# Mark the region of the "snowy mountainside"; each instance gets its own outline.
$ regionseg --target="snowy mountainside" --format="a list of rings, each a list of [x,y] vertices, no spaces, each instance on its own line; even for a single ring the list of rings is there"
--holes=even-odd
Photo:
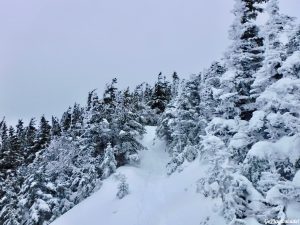
[[[266,224],[270,222],[285,224],[287,219],[299,219],[300,197],[300,59],[300,25],[291,17],[281,13],[278,0],[236,0],[233,11],[234,20],[230,30],[231,45],[220,61],[214,62],[202,72],[187,79],[181,79],[175,71],[170,81],[160,72],[153,86],[146,83],[139,84],[134,90],[117,88],[117,78],[107,85],[101,98],[95,90],[88,93],[86,105],[75,104],[64,112],[61,118],[53,117],[51,124],[43,115],[37,127],[34,117],[26,127],[20,119],[16,127],[9,127],[4,119],[0,122],[0,225],[47,225],[51,223],[58,225],[78,224],[131,225],[217,225],[221,224],[240,225]],[[267,16],[265,24],[257,25],[257,17],[265,11]],[[288,40],[283,42],[280,37],[286,33]]]
[[[106,225],[115,225],[119,224],[128,225],[199,225],[201,221],[205,221],[208,215],[212,215],[208,221],[212,224],[225,224],[225,220],[213,212],[218,202],[206,199],[200,194],[196,192],[197,189],[196,184],[199,177],[204,169],[200,164],[198,160],[190,164],[180,173],[175,173],[170,176],[167,176],[166,165],[169,160],[169,156],[165,151],[165,143],[159,140],[155,139],[155,127],[146,127],[147,132],[141,142],[149,149],[140,152],[141,161],[139,166],[124,166],[117,169],[116,174],[122,174],[126,176],[129,187],[129,194],[122,199],[116,197],[118,182],[118,175],[111,175],[108,179],[104,180],[101,189],[52,223],[52,225],[79,225],[83,224],[96,225],[103,223]]]

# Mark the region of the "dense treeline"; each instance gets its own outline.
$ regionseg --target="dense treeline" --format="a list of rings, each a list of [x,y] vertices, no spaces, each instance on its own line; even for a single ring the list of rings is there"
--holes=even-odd
[[[138,151],[144,148],[137,139],[145,133],[144,125],[156,125],[159,117],[171,99],[171,92],[177,89],[159,73],[157,83],[152,87],[148,84],[138,85],[133,91],[116,89],[117,79],[113,79],[111,83],[106,85],[103,97],[99,97],[94,89],[88,95],[87,103],[85,107],[75,104],[62,114],[62,118],[52,117],[50,123],[43,115],[37,127],[35,118],[32,118],[26,127],[21,119],[15,128],[11,126],[7,127],[5,120],[1,120],[0,129],[1,139],[0,144],[0,181],[1,187],[0,200],[0,223],[9,225],[16,224],[47,224],[77,204],[101,186],[101,180],[107,177],[116,170],[116,168],[125,164],[136,164],[139,160]],[[175,72],[174,79],[179,79]]]
[[[287,219],[288,205],[293,202],[300,203],[300,177],[295,175],[300,168],[300,26],[295,24],[294,18],[282,14],[279,9],[279,0],[236,0],[234,11],[235,19],[230,31],[232,44],[222,60],[213,64],[199,76],[193,77],[182,86],[177,97],[171,100],[161,118],[158,129],[158,136],[165,139],[168,143],[168,150],[172,156],[171,160],[168,165],[169,173],[183,169],[185,163],[193,160],[200,155],[201,163],[207,164],[206,176],[199,179],[198,191],[208,197],[221,199],[223,204],[221,211],[229,224],[249,224],[249,218],[255,218],[259,223],[264,224],[270,219],[281,221]],[[265,25],[258,25],[257,17],[263,12],[268,16]]]

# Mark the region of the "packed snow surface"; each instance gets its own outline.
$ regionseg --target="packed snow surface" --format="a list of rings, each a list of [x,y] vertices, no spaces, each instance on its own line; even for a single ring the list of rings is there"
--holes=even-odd
[[[146,127],[147,132],[142,140],[143,145],[149,149],[140,152],[141,161],[139,166],[124,166],[119,168],[116,173],[104,181],[100,190],[65,214],[52,223],[52,225],[81,225],[85,224],[92,225],[198,225],[205,220],[209,224],[225,224],[225,221],[217,214],[216,210],[218,202],[213,201],[196,192],[196,182],[201,176],[204,170],[198,160],[187,165],[182,172],[174,174],[170,176],[166,175],[166,165],[169,160],[169,156],[165,151],[165,144],[159,140],[155,140],[155,127]],[[122,174],[126,176],[130,194],[119,200],[116,196],[119,181],[116,174]]]

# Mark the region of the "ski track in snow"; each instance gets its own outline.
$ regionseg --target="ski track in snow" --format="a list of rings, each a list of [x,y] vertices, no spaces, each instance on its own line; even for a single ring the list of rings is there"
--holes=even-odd
[[[212,215],[209,224],[226,224],[219,215],[212,213],[214,206],[214,202],[210,199],[206,199],[201,195],[196,193],[196,182],[200,177],[203,171],[198,160],[190,164],[180,173],[176,173],[170,176],[166,176],[166,165],[169,160],[169,156],[165,151],[165,143],[159,140],[154,140],[156,127],[146,127],[147,132],[141,142],[148,150],[140,151],[141,162],[139,166],[125,166],[118,168],[117,173],[124,174],[127,178],[130,193],[121,200],[116,197],[118,182],[114,175],[103,181],[103,185],[101,189],[66,213],[53,222],[52,225],[200,225],[200,222],[208,216]]]

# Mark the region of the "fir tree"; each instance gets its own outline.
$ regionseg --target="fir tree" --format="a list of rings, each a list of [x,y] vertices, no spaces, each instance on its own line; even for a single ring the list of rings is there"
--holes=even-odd
[[[7,126],[5,121],[3,120],[0,129],[1,127],[1,133],[0,131],[1,137],[1,142],[0,161],[0,177],[3,179],[5,179],[7,174],[7,170],[10,169],[10,166],[6,164],[8,163],[6,157],[9,156],[10,152],[10,141],[9,139]]]
[[[25,139],[25,133],[24,122],[22,120],[18,120],[18,122],[16,126],[16,134],[18,139],[20,143],[19,143],[22,148],[24,148],[24,143],[23,143]]]
[[[103,99],[104,106],[105,116],[108,120],[109,122],[111,119],[111,115],[114,113],[116,105],[116,99],[118,91],[117,86],[116,88],[117,80],[118,79],[114,78],[111,83],[106,85],[106,88],[104,92]]]
[[[193,76],[189,81],[187,81],[184,85],[180,94],[176,99],[174,103],[169,104],[163,115],[161,120],[160,125],[157,130],[158,136],[167,140],[168,144],[168,149],[172,157],[171,161],[168,165],[169,173],[174,172],[178,166],[182,164],[187,156],[196,155],[198,154],[194,151],[189,151],[193,148],[191,146],[198,144],[201,127],[199,125],[200,107],[200,91],[201,75],[197,76]],[[194,157],[187,157],[190,158],[196,158]]]
[[[32,158],[32,154],[34,154],[35,150],[34,151],[35,143],[35,142],[37,130],[35,126],[35,120],[36,119],[32,118],[29,123],[25,130],[25,147],[24,151],[25,157],[25,162],[26,164],[30,163]]]
[[[7,126],[5,121],[4,120],[0,123],[2,123],[0,128],[1,130],[0,129],[1,139],[1,149],[0,153],[5,152],[7,150],[8,146],[8,131]]]
[[[75,103],[73,109],[73,111],[71,117],[71,129],[75,129],[79,128],[82,124],[83,116],[83,111],[79,104]]]
[[[10,125],[9,132],[9,153],[7,156],[9,157],[4,161],[7,161],[10,165],[11,163],[11,168],[14,169],[19,165],[22,163],[23,159],[21,141],[18,137],[16,132],[14,128],[11,126]]]
[[[104,158],[102,163],[100,167],[102,170],[102,178],[106,178],[111,174],[115,172],[116,170],[117,163],[114,156],[114,151],[115,151],[113,147],[112,147],[110,143],[108,143],[108,145],[106,149],[105,150]]]
[[[95,89],[93,90],[88,93],[87,104],[86,110],[89,111],[92,107],[92,103],[93,93],[97,90]]]
[[[72,116],[71,110],[72,110],[70,106],[67,111],[63,113],[61,120],[61,128],[63,132],[67,132],[69,130],[71,126]]]
[[[58,118],[57,118],[53,116],[52,115],[52,120],[51,131],[51,135],[52,137],[56,137],[61,136],[61,128]]]
[[[118,186],[118,190],[117,194],[116,194],[119,199],[121,199],[125,197],[125,196],[129,194],[129,186],[127,182],[126,183],[126,178],[125,176],[121,176],[119,185]]]
[[[116,149],[116,154],[118,165],[122,165],[130,162],[134,163],[139,161],[137,152],[144,148],[136,139],[137,136],[142,135],[145,131],[143,125],[138,121],[141,121],[140,117],[132,103],[132,96],[127,88],[124,92],[120,92],[117,96],[117,102],[111,125],[112,137],[112,143]]]
[[[112,78],[112,82],[108,85],[107,83],[106,87],[106,91],[105,89],[103,99],[105,104],[109,104],[114,102],[116,98],[117,89],[115,85],[117,84],[117,80],[115,77],[113,80]]]
[[[235,16],[235,20],[230,31],[230,38],[234,41],[229,51],[226,55],[226,60],[229,68],[233,70],[234,76],[232,88],[230,92],[237,97],[233,98],[234,106],[238,108],[238,113],[241,119],[248,120],[252,117],[252,112],[255,110],[253,105],[254,99],[250,97],[250,92],[253,81],[253,74],[261,68],[263,59],[263,38],[259,34],[259,27],[254,23],[259,13],[262,12],[262,8],[259,7],[259,3],[265,2],[262,0],[236,0],[233,12]],[[237,115],[231,115],[230,117],[232,118]]]
[[[134,88],[132,99],[135,110],[143,110],[144,106],[143,104],[145,103],[144,94],[144,83],[141,84],[136,86],[135,90]]]
[[[212,118],[216,116],[220,116],[218,111],[217,110],[217,109],[220,104],[220,99],[217,98],[216,95],[217,90],[220,88],[221,84],[221,77],[226,71],[226,69],[224,65],[223,65],[219,62],[213,62],[210,67],[202,73],[202,81],[199,89],[201,102],[200,100],[200,114],[201,120],[207,122],[211,121]]]
[[[39,129],[38,127],[34,141],[34,145],[30,150],[27,161],[31,162],[35,159],[37,151],[38,152],[46,148],[49,144],[51,140],[51,127],[45,117],[46,116],[42,116],[40,120]]]
[[[40,122],[39,129],[37,135],[37,143],[40,149],[47,147],[51,140],[51,134],[50,136],[51,127],[45,117],[46,116],[42,116]]]
[[[281,67],[282,63],[286,58],[286,49],[284,45],[280,39],[282,34],[288,30],[289,30],[292,24],[292,18],[288,16],[284,15],[279,12],[279,0],[270,0],[267,4],[266,10],[269,16],[268,20],[262,29],[262,33],[264,37],[264,56],[263,66],[259,69],[255,75],[255,80],[252,86],[251,92],[253,97],[256,98],[258,97],[260,93],[264,91],[266,87],[270,86],[270,85],[283,77],[282,73],[280,73],[278,69]]]
[[[178,96],[178,92],[180,81],[180,79],[177,73],[178,72],[174,72],[172,75],[172,83],[171,92],[171,96],[172,98],[176,98],[177,94]]]
[[[150,105],[151,97],[153,94],[153,89],[147,82],[145,85],[144,98],[144,100],[146,104]]]
[[[70,129],[72,130],[72,133],[75,138],[81,136],[82,134],[83,116],[83,108],[80,107],[80,105],[75,103],[73,109],[73,111],[71,117],[71,125]]]
[[[151,97],[151,99],[149,103],[151,107],[151,108],[156,110],[157,114],[161,114],[165,110],[166,106],[169,102],[171,97],[171,91],[169,83],[167,82],[165,77],[163,77],[162,73],[159,73],[157,82],[154,87],[153,93]]]

